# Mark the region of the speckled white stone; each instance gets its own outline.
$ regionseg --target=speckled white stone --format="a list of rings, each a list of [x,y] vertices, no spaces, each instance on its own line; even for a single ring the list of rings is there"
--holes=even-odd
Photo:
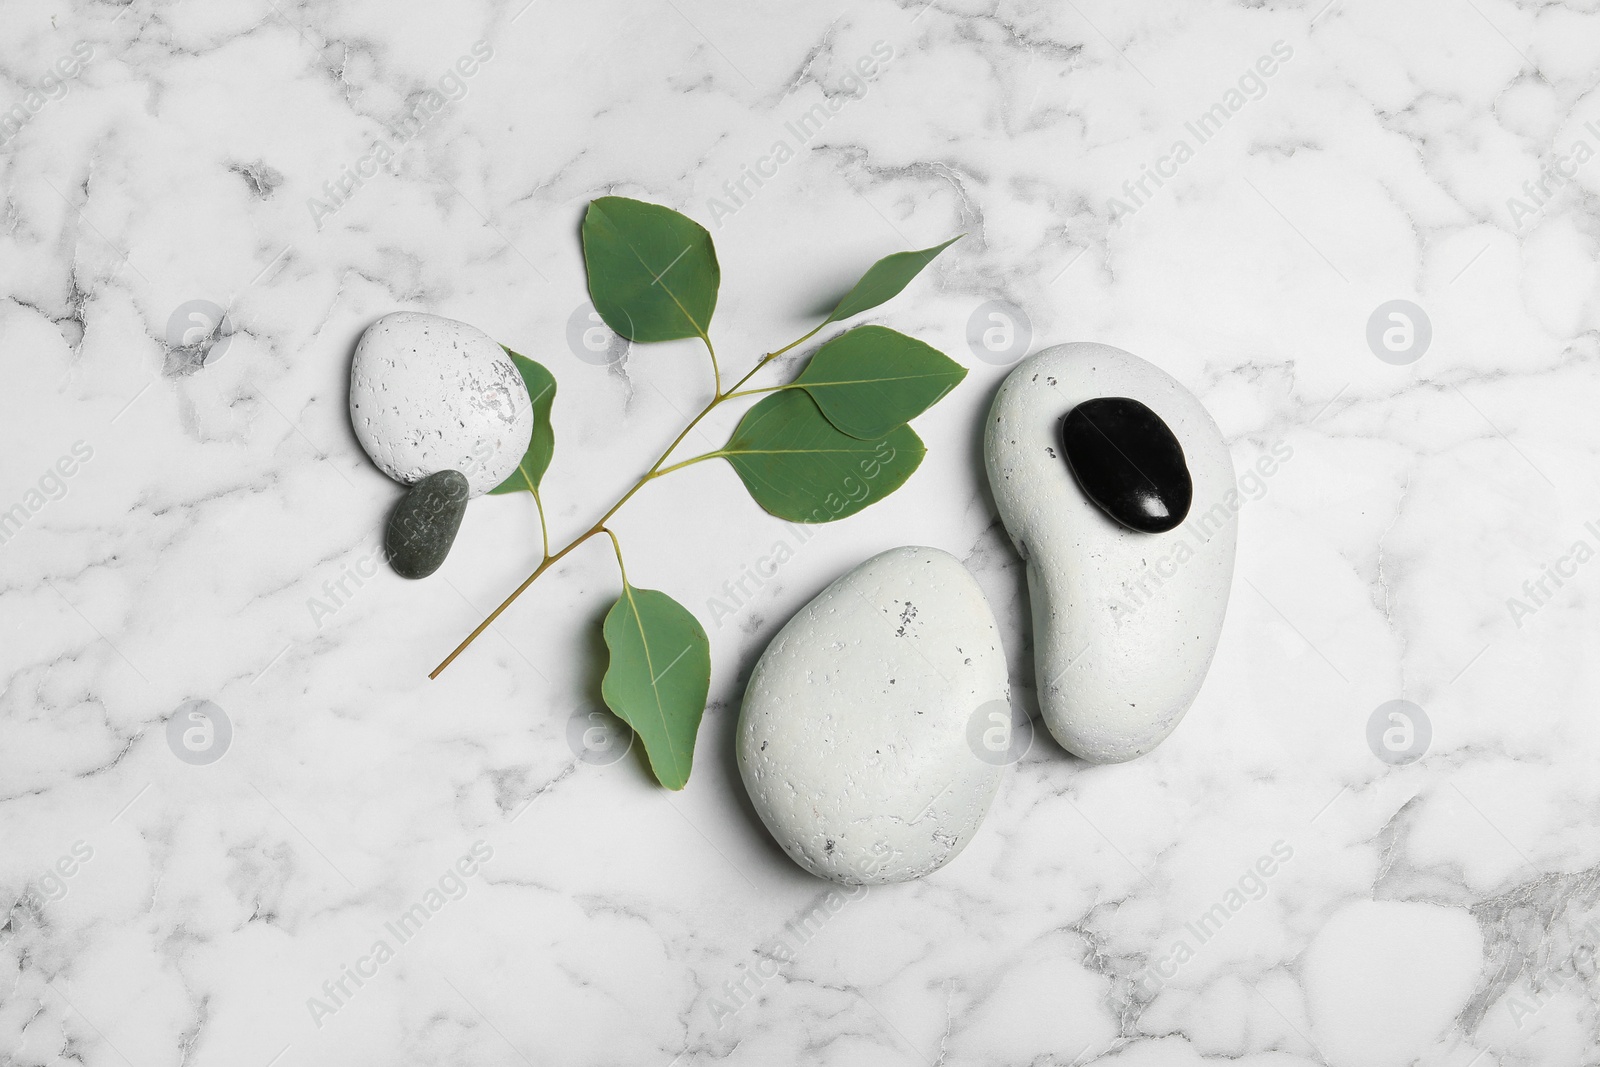
[[[398,312],[383,316],[363,333],[353,360],[349,399],[351,418],[357,438],[377,466],[395,480],[409,484],[440,470],[455,469],[466,475],[473,497],[486,493],[510,476],[526,451],[533,427],[533,413],[522,378],[504,349],[480,329],[458,321],[423,313]]]
[[[738,758],[743,780],[765,825],[791,858],[813,874],[846,884],[879,884],[923,877],[952,860],[972,838],[997,792],[1004,767],[979,758],[969,740],[975,718],[1007,705],[1007,672],[994,618],[977,582],[955,557],[933,548],[903,547],[875,556],[830,585],[787,623],[758,660],[745,695],[738,730]]]
[[[1046,349],[1020,363],[1004,381],[991,408],[984,441],[988,476],[1002,520],[1026,564],[1032,611],[1038,699],[1047,728],[1066,749],[1093,763],[1123,762],[1148,752],[1169,735],[1194,701],[1215,652],[1229,596],[1240,502],[1229,452],[1213,420],[1192,393],[1156,366],[1119,349],[1096,343],[1071,343]],[[1181,443],[1194,485],[1192,509],[1182,526],[1161,534],[1138,533],[1113,521],[1083,493],[1061,453],[1060,426],[1064,415],[1083,400],[1120,396],[1139,400],[1163,419]]]

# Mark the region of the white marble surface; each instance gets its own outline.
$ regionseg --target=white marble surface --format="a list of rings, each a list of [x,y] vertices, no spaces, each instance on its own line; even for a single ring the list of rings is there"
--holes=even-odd
[[[0,45],[0,107],[16,107],[0,152],[4,196],[0,509],[24,508],[0,549],[0,887],[17,901],[0,932],[0,1055],[17,1065],[672,1064],[1576,1064],[1600,1057],[1593,955],[1600,898],[1593,547],[1599,546],[1596,275],[1600,21],[1591,4],[1460,0],[1209,3],[656,4],[86,3],[10,4]],[[1280,445],[1293,456],[1247,488],[1231,609],[1211,677],[1181,729],[1146,759],[1095,769],[1069,759],[1041,734],[960,860],[926,881],[836,898],[779,853],[752,815],[730,756],[743,676],[787,614],[857,561],[899,543],[939,546],[968,561],[991,594],[1024,704],[1032,678],[1020,574],[982,481],[978,422],[1006,368],[972,357],[967,320],[996,298],[1025,308],[1035,344],[1097,339],[1153,359],[1205,399],[1243,472]],[[600,618],[617,584],[603,541],[578,551],[436,682],[425,673],[531,567],[537,530],[528,497],[474,501],[454,555],[434,579],[411,584],[381,570],[317,613],[326,586],[370,566],[398,488],[366,462],[346,421],[345,386],[354,339],[379,314],[406,307],[470,321],[557,372],[557,455],[545,487],[558,533],[585,527],[707,395],[704,356],[687,344],[637,351],[608,369],[568,348],[568,321],[585,299],[576,228],[586,199],[610,191],[661,201],[698,215],[812,107],[839,105],[762,187],[714,228],[726,279],[713,333],[730,368],[790,338],[877,255],[969,233],[880,318],[970,363],[968,382],[919,424],[930,458],[898,495],[803,542],[749,502],[732,471],[706,463],[648,488],[618,520],[632,576],[693,606],[712,633],[715,675],[694,778],[680,795],[654,788],[632,756],[605,766],[574,759],[568,721],[597,704]],[[1394,298],[1426,308],[1434,338],[1420,361],[1396,367],[1368,350],[1368,316]],[[1368,750],[1368,717],[1390,699],[1415,701],[1433,723],[1427,755],[1394,767]],[[203,767],[174,757],[169,718],[211,700],[234,728],[224,758]],[[1203,144],[1187,129],[1281,41],[1293,51]],[[225,306],[233,331],[223,352],[168,337],[169,318],[189,300]],[[794,557],[717,626],[706,602],[783,540]],[[1582,139],[1586,162],[1515,218],[1506,201]],[[370,974],[331,1015],[307,1007],[349,965]],[[493,54],[438,103],[424,95],[482,40]],[[347,165],[370,173],[341,205],[307,206]],[[850,72],[880,41],[891,57],[851,99]],[[416,902],[440,904],[403,944],[387,930]],[[1147,165],[1173,175],[1114,212]],[[1550,564],[1573,576],[1525,594]]]

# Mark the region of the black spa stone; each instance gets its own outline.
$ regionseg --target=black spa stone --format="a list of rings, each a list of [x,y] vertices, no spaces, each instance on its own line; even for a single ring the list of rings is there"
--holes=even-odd
[[[389,560],[395,572],[406,578],[423,578],[435,572],[443,563],[457,534],[469,495],[469,482],[463,474],[454,470],[443,470],[427,476],[412,485],[391,515],[387,526],[385,544]]]
[[[1080,403],[1063,418],[1061,436],[1065,458],[1085,495],[1117,523],[1139,532],[1161,533],[1181,525],[1192,504],[1193,485],[1180,442],[1158,415],[1140,401],[1123,397],[1100,397]]]

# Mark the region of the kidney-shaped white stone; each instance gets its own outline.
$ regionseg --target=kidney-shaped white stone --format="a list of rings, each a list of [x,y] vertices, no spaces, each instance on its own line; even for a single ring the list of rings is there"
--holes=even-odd
[[[936,549],[907,546],[875,556],[829,586],[784,626],[755,666],[742,706],[737,741],[739,768],[755,807],[773,837],[797,863],[813,874],[846,884],[879,884],[923,877],[953,859],[972,838],[999,788],[1006,739],[993,737],[994,728],[1009,730],[1007,671],[995,621],[979,585],[957,558]],[[985,740],[974,744],[975,726],[992,731]]]
[[[352,364],[349,402],[352,423],[358,439],[376,465],[395,480],[409,485],[438,470],[453,469],[466,475],[472,496],[482,495],[501,483],[516,469],[529,444],[535,418],[524,382],[505,350],[488,335],[468,324],[428,314],[398,311],[382,317],[363,333]]]
[[[1150,751],[1174,729],[1197,695],[1216,649],[1230,591],[1240,499],[1228,450],[1214,421],[1191,393],[1159,368],[1122,350],[1096,343],[1071,343],[1048,348],[1022,362],[1008,375],[993,403],[985,433],[986,468],[1000,515],[1026,566],[1032,611],[1037,690],[1043,718],[1054,737],[1072,753],[1098,764],[1125,761]],[[1115,522],[1083,493],[1062,454],[1061,423],[1076,404],[1098,397],[1125,397],[1140,401],[1162,418],[1181,444],[1193,483],[1193,500],[1187,519],[1173,530],[1157,534],[1136,532]]]

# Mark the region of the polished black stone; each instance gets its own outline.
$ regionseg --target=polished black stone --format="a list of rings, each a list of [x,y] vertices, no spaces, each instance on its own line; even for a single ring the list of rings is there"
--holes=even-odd
[[[1122,397],[1100,397],[1080,403],[1063,418],[1061,436],[1065,457],[1083,492],[1114,521],[1138,532],[1157,533],[1168,531],[1182,523],[1192,505],[1193,485],[1180,442],[1156,413],[1139,401]]]
[[[429,576],[442,565],[456,537],[469,495],[469,483],[464,475],[454,470],[444,470],[424,477],[410,488],[390,516],[386,532],[385,546],[391,566],[401,576],[414,579]]]

